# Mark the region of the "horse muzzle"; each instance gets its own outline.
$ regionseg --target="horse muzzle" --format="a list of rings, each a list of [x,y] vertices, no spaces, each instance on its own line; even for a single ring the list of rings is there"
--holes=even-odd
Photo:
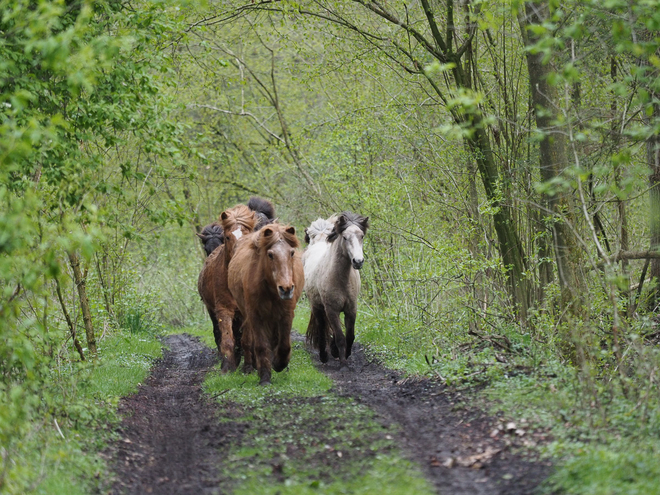
[[[294,288],[292,285],[292,287],[288,289],[284,289],[281,285],[278,289],[279,295],[282,300],[291,300],[293,297],[294,292]]]
[[[364,261],[364,259],[352,259],[352,265],[356,270],[360,270],[362,268]]]

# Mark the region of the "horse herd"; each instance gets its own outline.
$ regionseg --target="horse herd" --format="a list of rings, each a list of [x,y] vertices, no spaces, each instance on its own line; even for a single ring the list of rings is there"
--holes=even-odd
[[[218,221],[204,227],[198,235],[207,254],[198,282],[198,289],[212,322],[215,341],[221,358],[223,372],[235,371],[243,358],[243,372],[250,373],[256,368],[262,385],[271,383],[271,369],[278,372],[287,368],[291,355],[291,331],[295,308],[304,288],[309,300],[311,313],[306,339],[319,351],[320,360],[325,363],[329,353],[339,360],[341,369],[346,368],[353,344],[360,279],[359,271],[364,263],[363,240],[368,228],[368,217],[348,212],[315,221],[305,230],[306,249],[301,253],[295,227],[278,223],[272,203],[253,196],[246,205],[241,204],[222,212]],[[344,313],[345,335],[342,331],[340,313]]]

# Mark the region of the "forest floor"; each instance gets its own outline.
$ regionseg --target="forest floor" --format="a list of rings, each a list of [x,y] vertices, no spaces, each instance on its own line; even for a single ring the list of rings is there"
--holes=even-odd
[[[193,494],[231,493],[237,482],[236,472],[257,468],[250,457],[227,456],[230,450],[243,446],[255,446],[254,431],[244,406],[228,401],[219,403],[202,390],[202,382],[217,360],[215,352],[189,334],[167,336],[164,356],[136,394],[121,401],[120,409],[123,419],[120,428],[120,439],[109,448],[116,479],[111,492],[118,494]],[[534,432],[510,431],[498,421],[470,403],[469,394],[452,391],[433,381],[423,378],[405,377],[368,359],[357,343],[350,361],[351,371],[340,372],[338,362],[320,364],[313,352],[312,359],[318,369],[334,380],[329,392],[342,400],[347,398],[368,409],[387,434],[383,434],[421,471],[432,489],[441,494],[533,494],[552,469],[548,462],[537,459],[522,443],[535,436]],[[337,444],[336,433],[312,421],[289,421],[287,425],[290,442],[284,455],[269,463],[266,476],[273,484],[285,485],[288,469],[283,468],[284,463],[303,456],[305,465],[319,463],[318,470],[327,472],[327,483],[340,471],[335,464],[342,461],[358,465],[361,456],[377,457],[379,449],[388,449],[373,435],[364,435],[362,448],[337,450],[333,456],[304,454],[306,449],[294,439],[310,436],[327,451]],[[312,397],[281,399],[276,405],[285,418],[287,408],[312,408],[321,419],[325,401]],[[276,434],[261,429],[259,435]],[[271,421],[265,428],[278,428]],[[303,338],[295,333],[298,343]]]

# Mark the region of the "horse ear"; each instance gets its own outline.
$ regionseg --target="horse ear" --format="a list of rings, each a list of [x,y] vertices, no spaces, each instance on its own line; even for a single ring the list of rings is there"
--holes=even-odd
[[[207,242],[205,241],[209,238],[205,235],[200,233],[196,233],[196,234],[203,242]]]
[[[262,232],[264,237],[269,237],[273,234],[274,230],[273,232],[272,228],[266,228],[262,230]]]
[[[365,234],[370,225],[369,222],[369,217],[365,217],[362,221],[361,224],[363,228],[363,232],[364,230]]]
[[[226,212],[227,211],[223,211],[221,214],[221,220],[227,220],[229,216]]]
[[[310,242],[310,237],[308,233],[308,229],[306,227],[304,230],[305,233],[304,240],[308,245]]]
[[[296,232],[295,227],[291,226],[287,228],[286,227],[285,232],[293,236],[295,236]]]

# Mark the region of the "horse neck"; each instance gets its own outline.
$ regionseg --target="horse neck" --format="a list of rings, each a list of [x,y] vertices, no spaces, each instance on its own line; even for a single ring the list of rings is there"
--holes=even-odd
[[[352,267],[352,263],[343,238],[340,235],[331,245],[331,250],[330,250],[333,268],[332,266],[333,273],[342,281],[348,280]]]

